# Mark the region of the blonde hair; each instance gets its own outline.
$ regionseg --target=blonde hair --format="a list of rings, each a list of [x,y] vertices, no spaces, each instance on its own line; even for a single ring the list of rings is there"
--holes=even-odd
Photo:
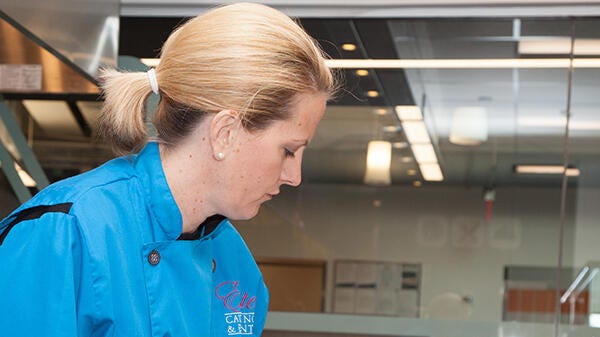
[[[243,127],[251,131],[265,129],[272,121],[290,118],[290,108],[296,95],[306,93],[323,93],[330,98],[337,89],[336,79],[324,61],[324,55],[312,38],[294,21],[279,11],[260,4],[238,3],[217,8],[188,21],[173,32],[163,46],[160,63],[155,70],[161,98],[154,120],[159,140],[169,145],[175,145],[193,129],[206,115],[229,109],[237,111],[241,115]],[[101,131],[109,143],[121,154],[136,151],[146,143],[148,137],[145,122],[145,102],[152,90],[146,73],[123,73],[113,70],[106,70],[102,75],[105,100],[102,112]]]

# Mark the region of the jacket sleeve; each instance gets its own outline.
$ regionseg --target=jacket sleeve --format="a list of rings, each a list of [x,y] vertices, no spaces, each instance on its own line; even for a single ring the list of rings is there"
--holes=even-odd
[[[86,336],[78,331],[78,306],[82,304],[81,295],[82,254],[85,244],[75,217],[67,213],[55,213],[42,214],[39,218],[22,220],[9,218],[0,224],[0,286],[0,335],[8,337],[31,337],[58,336],[65,337]]]

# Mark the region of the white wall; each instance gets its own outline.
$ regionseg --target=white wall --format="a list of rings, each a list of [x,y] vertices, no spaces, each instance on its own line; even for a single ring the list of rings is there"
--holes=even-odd
[[[259,216],[248,223],[239,223],[238,227],[255,256],[322,259],[329,262],[328,267],[332,268],[334,259],[353,259],[421,263],[423,268],[421,302],[423,315],[427,315],[428,304],[435,296],[447,292],[473,296],[470,320],[498,321],[502,318],[503,284],[503,272],[506,265],[556,266],[557,260],[560,196],[560,188],[498,188],[491,223],[484,223],[485,207],[480,188],[467,189],[458,187],[426,187],[416,188],[401,186],[386,188],[373,188],[351,185],[304,185],[296,190],[286,190],[279,197],[263,207]],[[569,212],[565,237],[564,265],[570,265],[573,260],[573,211]],[[326,311],[331,311],[332,274],[328,270]],[[463,240],[462,231],[472,227],[472,235]],[[569,210],[574,209],[574,193],[569,193]],[[374,199],[381,202],[380,207],[374,207]]]

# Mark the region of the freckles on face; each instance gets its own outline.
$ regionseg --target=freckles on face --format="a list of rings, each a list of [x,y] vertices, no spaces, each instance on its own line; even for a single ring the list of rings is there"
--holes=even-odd
[[[326,97],[321,94],[307,94],[298,96],[291,110],[291,119],[273,122],[267,129],[256,132],[243,131],[234,149],[236,170],[230,192],[235,204],[231,207],[236,207],[243,218],[250,218],[256,215],[261,204],[279,193],[280,185],[285,184],[296,186],[300,183],[302,154],[305,147],[312,138],[325,109]]]

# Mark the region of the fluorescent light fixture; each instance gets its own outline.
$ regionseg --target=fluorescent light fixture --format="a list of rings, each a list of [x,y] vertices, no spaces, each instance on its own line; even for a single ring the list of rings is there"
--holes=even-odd
[[[35,187],[38,185],[35,181],[21,166],[14,162],[14,166],[23,184],[27,187]]]
[[[411,145],[412,151],[416,161],[419,163],[419,169],[424,180],[429,181],[441,181],[444,179],[435,152],[433,148],[427,128],[423,120],[422,112],[418,106],[410,105],[395,106],[396,113],[401,122],[404,133],[408,141]],[[416,170],[410,168],[407,172],[408,176],[416,174]],[[421,181],[416,181],[412,184],[417,187],[422,185]]]
[[[437,163],[437,158],[434,150],[432,144],[413,144],[412,147],[413,153],[416,160],[419,164],[424,163]]]
[[[449,141],[454,144],[466,146],[474,146],[486,141],[488,137],[487,114],[486,109],[482,107],[459,107],[454,110],[449,138]]]
[[[564,128],[566,124],[566,117],[553,118],[543,117],[518,117],[517,121],[520,126],[537,127],[560,127]]]
[[[159,65],[160,59],[158,58],[142,58],[139,60],[147,66],[153,68],[157,67]]]
[[[422,120],[418,121],[408,121],[402,122],[402,126],[404,133],[406,136],[408,141],[412,144],[426,144],[431,142],[430,139],[429,134],[426,127],[424,122]]]
[[[574,67],[577,68],[600,68],[600,59],[596,58],[583,58],[581,59],[574,59]]]
[[[519,54],[559,55],[566,55],[570,54],[571,46],[571,39],[568,37],[559,37],[555,38],[544,38],[540,39],[530,38],[520,41],[518,45],[518,50]],[[575,39],[574,46],[574,55],[600,55],[600,39]]]
[[[356,50],[356,45],[354,44],[348,43],[344,43],[346,44],[342,44],[342,49],[346,51],[352,51]]]
[[[401,121],[414,120],[422,120],[423,118],[421,110],[418,106],[410,105],[401,105],[395,107],[395,110],[398,117]]]
[[[390,172],[392,149],[392,143],[385,141],[370,141],[368,145],[367,156],[366,171],[364,181],[366,184],[375,185],[391,185],[391,176]]]
[[[566,117],[558,117],[554,118],[544,117],[518,117],[518,123],[520,126],[533,127],[560,128],[564,128],[566,124]],[[571,120],[569,124],[569,129],[572,130],[589,131],[593,131],[600,130],[600,121],[593,121]]]
[[[373,69],[484,69],[507,68],[570,68],[570,60],[565,58],[547,58],[539,59],[527,58],[525,59],[331,59],[325,60],[326,65],[331,68],[358,69],[370,68]],[[600,58],[581,58],[572,60],[574,68],[600,68]],[[140,61],[150,67],[157,67],[161,59],[154,58],[142,58]]]
[[[326,64],[331,68],[351,68],[361,69],[365,68],[376,69],[473,69],[522,68],[570,68],[570,60],[566,58],[537,58],[535,59],[525,58],[523,59],[342,59],[326,60]],[[583,58],[573,60],[573,66],[576,68],[600,68],[600,58]]]
[[[515,172],[519,174],[554,174],[556,175],[563,174],[564,170],[564,167],[560,165],[515,165]],[[580,176],[580,170],[576,168],[567,168],[567,176]]]
[[[367,92],[367,96],[373,98],[375,98],[379,96],[379,95],[378,91],[372,90],[368,91]]]
[[[355,70],[357,71],[355,72],[357,76],[362,76],[360,77],[368,76],[369,73],[368,70],[364,69],[357,69],[359,70]]]
[[[408,169],[406,173],[408,174],[406,175],[413,176],[417,174],[417,171],[414,169]]]
[[[423,179],[427,181],[442,181],[444,178],[440,167],[438,163],[426,163],[424,164],[419,164],[419,166]]]

